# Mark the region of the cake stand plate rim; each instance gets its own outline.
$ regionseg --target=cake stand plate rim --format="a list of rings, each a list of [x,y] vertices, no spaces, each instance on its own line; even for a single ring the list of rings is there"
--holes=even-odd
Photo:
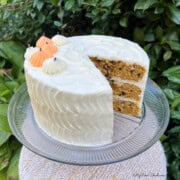
[[[25,83],[18,89],[11,99],[9,104],[8,111],[8,119],[10,127],[15,137],[27,148],[33,152],[41,156],[57,162],[69,164],[74,165],[79,165],[88,166],[93,165],[91,166],[98,165],[102,165],[114,163],[121,161],[123,161],[138,155],[150,148],[150,147],[158,141],[161,136],[165,131],[168,125],[169,121],[169,117],[170,115],[168,102],[164,94],[161,89],[160,89],[156,83],[150,79],[149,78],[147,84],[146,88],[153,93],[160,93],[161,97],[161,98],[165,98],[163,100],[165,109],[163,113],[164,113],[164,115],[163,124],[161,128],[151,140],[149,140],[149,143],[142,147],[136,152],[130,154],[123,157],[117,157],[114,159],[106,160],[88,161],[78,161],[78,158],[75,162],[75,160],[71,161],[63,159],[59,159],[58,157],[50,155],[48,152],[44,152],[35,147],[32,146],[28,141],[24,140],[24,136],[20,133],[16,124],[17,119],[14,118],[16,111],[15,111],[18,105],[21,109],[20,104],[18,104],[19,100],[18,98],[17,100],[17,93],[23,93],[19,91],[21,90],[22,92],[23,86],[26,87]],[[99,150],[105,150],[102,148],[107,146],[103,146],[99,148],[101,149]],[[89,153],[88,156],[92,156]],[[17,106],[16,107],[16,108],[13,107]],[[146,92],[145,95],[146,97]]]

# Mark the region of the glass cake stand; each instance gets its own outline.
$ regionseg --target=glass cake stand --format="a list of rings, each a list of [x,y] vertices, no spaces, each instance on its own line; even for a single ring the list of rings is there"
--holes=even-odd
[[[39,155],[55,161],[69,164],[80,165],[102,165],[116,162],[125,160],[135,156],[143,152],[152,146],[156,142],[157,142],[166,129],[169,121],[169,107],[168,102],[165,96],[161,90],[153,81],[149,79],[146,88],[143,105],[143,110],[141,118],[132,117],[118,113],[114,112],[114,133],[113,142],[110,144],[94,147],[86,147],[76,146],[65,144],[53,139],[44,133],[38,126],[35,121],[29,97],[27,90],[26,84],[22,85],[12,98],[9,105],[8,114],[8,118],[10,126],[14,134],[19,141],[26,147],[30,150]]]

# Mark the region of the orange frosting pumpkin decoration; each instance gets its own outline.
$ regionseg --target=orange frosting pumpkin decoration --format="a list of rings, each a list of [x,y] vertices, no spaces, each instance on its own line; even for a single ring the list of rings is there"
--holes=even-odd
[[[40,49],[40,51],[38,51],[33,54],[32,55],[30,58],[30,60],[31,64],[35,67],[41,67],[44,61],[49,58],[49,55]]]
[[[33,66],[36,67],[41,67],[44,61],[49,58],[53,57],[53,56],[58,50],[58,49],[54,44],[52,40],[43,35],[43,36],[40,37],[36,43],[36,47],[40,48],[40,50],[36,52],[30,57],[30,61]]]
[[[43,35],[38,39],[38,41],[36,43],[36,47],[40,48],[46,44],[54,44],[52,40]]]
[[[43,45],[41,49],[43,49],[41,50],[47,53],[50,57],[54,57],[53,56],[58,50],[58,48],[53,44],[45,44],[44,47]]]

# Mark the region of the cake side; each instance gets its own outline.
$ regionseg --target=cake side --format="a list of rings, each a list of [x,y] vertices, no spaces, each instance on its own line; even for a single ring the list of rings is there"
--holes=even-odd
[[[106,93],[98,94],[98,93],[86,95],[76,95],[69,93],[62,92],[54,88],[48,86],[38,80],[33,78],[30,74],[26,73],[26,78],[29,89],[28,90],[29,94],[31,98],[31,102],[36,121],[39,127],[51,137],[64,143],[82,146],[94,146],[107,144],[112,142],[113,130],[113,125],[112,102],[112,98]]]
[[[112,142],[113,130],[113,117],[112,90],[105,78],[101,73],[88,58],[74,51],[70,45],[66,45],[58,47],[58,51],[53,56],[53,57],[46,60],[41,67],[33,67],[29,60],[33,53],[40,50],[37,48],[28,48],[25,55],[25,62],[24,64],[26,79],[28,90],[36,121],[40,128],[53,138],[65,143],[70,144],[84,146],[94,146],[107,144]]]

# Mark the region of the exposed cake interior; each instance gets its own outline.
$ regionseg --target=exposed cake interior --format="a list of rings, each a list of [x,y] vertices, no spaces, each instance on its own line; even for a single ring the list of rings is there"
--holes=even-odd
[[[91,56],[89,57],[96,66],[103,74],[109,82],[112,88],[113,92],[113,107],[116,112],[118,112],[131,115],[138,116],[141,114],[141,100],[142,92],[141,88],[133,83],[132,82],[132,81],[137,82],[142,81],[143,78],[146,71],[146,69],[142,66],[134,63],[132,64],[128,64],[124,62],[121,60],[117,61],[102,59],[95,57]],[[122,81],[125,80],[124,82]]]

